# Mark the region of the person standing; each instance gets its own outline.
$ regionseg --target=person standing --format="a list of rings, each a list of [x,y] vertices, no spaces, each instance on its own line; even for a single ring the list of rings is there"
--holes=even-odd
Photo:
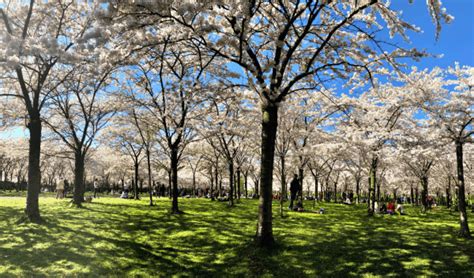
[[[97,178],[95,178],[93,183],[94,191],[94,198],[98,198],[99,188],[99,184]]]
[[[65,184],[63,179],[61,177],[58,183],[57,182],[56,190],[57,192],[56,199],[60,198],[61,199],[65,198],[64,197]]]
[[[295,173],[292,182],[291,180],[290,187],[290,192],[291,196],[290,197],[290,202],[289,209],[293,209],[293,203],[296,198],[297,194],[299,190],[299,184],[298,175],[296,174]]]

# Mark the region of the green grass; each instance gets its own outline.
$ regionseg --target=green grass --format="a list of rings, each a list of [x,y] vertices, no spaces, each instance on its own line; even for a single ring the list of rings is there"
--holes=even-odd
[[[23,211],[25,199],[21,197],[0,197],[0,276],[165,276],[187,277],[192,276],[210,277],[249,276],[311,277],[318,276],[344,277],[351,276],[419,276],[474,277],[474,242],[456,237],[458,215],[439,207],[424,215],[418,214],[417,210],[408,208],[409,216],[385,216],[367,217],[364,206],[347,206],[322,203],[328,214],[289,212],[283,220],[277,215],[278,205],[274,204],[274,233],[279,245],[273,250],[259,250],[252,245],[251,239],[255,232],[256,222],[257,202],[253,200],[243,200],[233,208],[228,208],[225,204],[203,199],[180,199],[180,205],[185,215],[169,215],[170,202],[167,198],[158,200],[156,207],[148,207],[146,198],[140,201],[105,198],[96,199],[81,209],[70,207],[68,201],[45,197],[40,198],[43,224],[24,223],[16,224]]]

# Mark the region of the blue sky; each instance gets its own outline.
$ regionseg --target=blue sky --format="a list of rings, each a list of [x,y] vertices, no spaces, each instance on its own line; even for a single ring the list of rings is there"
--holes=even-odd
[[[407,21],[414,24],[423,29],[424,33],[411,33],[410,37],[413,46],[421,49],[426,48],[430,53],[437,54],[444,54],[443,58],[438,59],[434,58],[428,58],[424,59],[420,62],[409,62],[420,68],[431,68],[436,66],[445,67],[453,65],[456,61],[463,65],[467,65],[474,66],[474,0],[444,0],[443,5],[451,15],[455,18],[453,22],[449,24],[444,24],[438,41],[436,41],[435,32],[435,27],[427,10],[426,1],[422,0],[414,0],[414,4],[408,4],[408,0],[392,0],[392,7],[398,10],[403,10],[403,18]]]
[[[454,65],[455,61],[463,65],[474,66],[474,0],[444,0],[443,5],[447,10],[456,19],[450,24],[444,24],[438,40],[436,40],[435,31],[435,27],[427,9],[426,0],[415,0],[410,5],[408,0],[392,0],[392,7],[397,10],[403,10],[403,18],[407,21],[416,25],[422,29],[424,33],[414,33],[412,32],[408,34],[412,42],[411,46],[421,49],[425,49],[432,54],[443,54],[443,58],[427,58],[423,59],[419,62],[408,60],[406,62],[419,68],[431,68],[438,66],[443,68]],[[29,133],[22,128],[17,128],[5,131],[0,131],[0,138],[14,138],[27,136]],[[401,37],[395,37],[394,40],[401,41]],[[407,45],[403,41],[401,45]]]

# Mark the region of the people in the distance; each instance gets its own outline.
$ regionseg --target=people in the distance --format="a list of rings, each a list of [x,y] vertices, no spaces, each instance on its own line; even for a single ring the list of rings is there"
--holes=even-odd
[[[296,174],[295,173],[292,182],[291,180],[290,187],[290,194],[291,192],[290,201],[289,209],[293,209],[293,203],[296,198],[299,188],[299,184],[298,175]]]
[[[94,198],[98,198],[99,188],[99,184],[97,178],[95,178],[93,182],[94,192]]]
[[[60,199],[64,198],[64,194],[65,186],[64,179],[62,178],[60,178],[59,182],[57,184],[56,189],[57,193],[56,195],[56,199],[60,198]]]
[[[401,215],[405,215],[404,209],[402,204],[397,204],[396,211]]]
[[[391,202],[390,200],[387,206],[387,213],[391,215],[393,215],[395,212],[395,205],[392,199]]]

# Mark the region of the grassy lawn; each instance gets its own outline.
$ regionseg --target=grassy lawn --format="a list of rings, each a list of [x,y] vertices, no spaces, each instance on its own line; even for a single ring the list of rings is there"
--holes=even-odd
[[[157,200],[157,206],[148,208],[146,198],[140,201],[105,198],[97,199],[80,209],[70,207],[68,201],[45,197],[40,198],[42,215],[45,221],[42,225],[28,223],[16,224],[26,201],[23,197],[0,197],[0,276],[121,276],[185,276],[279,276],[284,277],[343,276],[419,276],[474,277],[474,242],[461,239],[456,236],[458,215],[438,207],[423,216],[414,209],[408,208],[409,216],[385,216],[367,217],[364,206],[347,206],[332,204],[322,204],[327,214],[289,212],[284,220],[277,216],[278,206],[274,204],[274,232],[279,245],[271,252],[254,249],[250,240],[255,233],[257,204],[256,200],[243,200],[233,208],[228,208],[225,204],[203,199],[180,199],[180,206],[186,213],[182,215],[169,215],[170,202],[167,198]],[[470,213],[471,224],[474,216]]]

